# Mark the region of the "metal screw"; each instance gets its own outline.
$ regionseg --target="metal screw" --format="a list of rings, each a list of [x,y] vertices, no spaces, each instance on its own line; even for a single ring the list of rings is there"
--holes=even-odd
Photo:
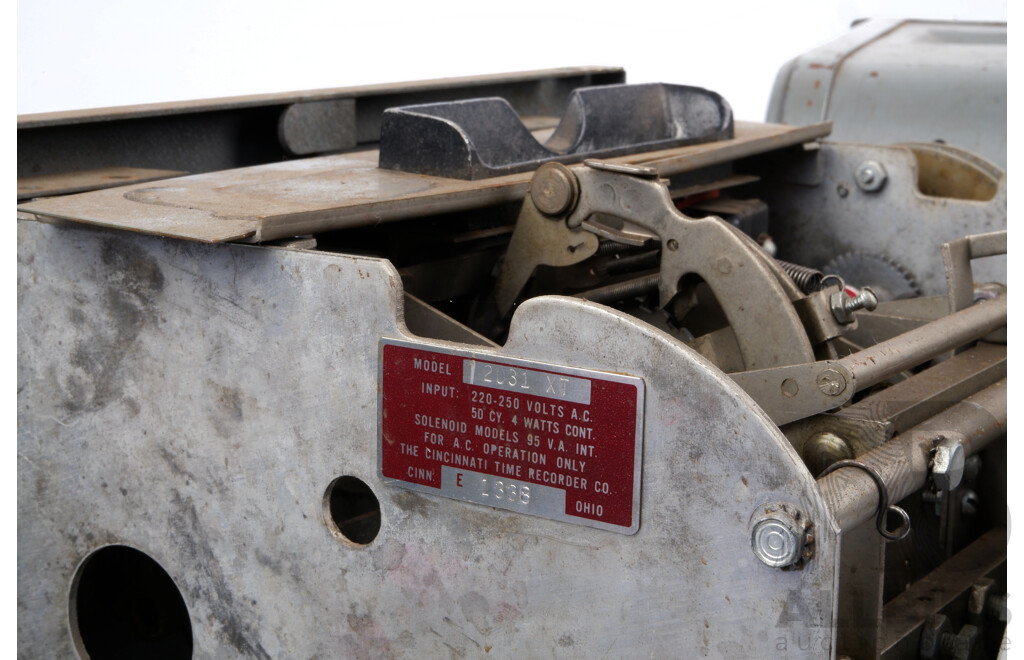
[[[974,647],[980,635],[978,628],[970,624],[966,624],[961,628],[960,632],[955,635],[951,633],[944,633],[941,638],[941,649],[945,655],[953,660],[969,660]]]
[[[853,319],[852,313],[864,309],[871,311],[877,308],[878,301],[877,294],[869,287],[862,287],[860,292],[856,297],[851,297],[841,290],[830,295],[830,305],[832,313],[837,322],[844,324],[852,323]]]
[[[557,216],[569,211],[575,206],[579,191],[579,184],[577,179],[570,169],[559,163],[546,163],[537,170],[532,180],[530,190],[531,198],[536,206],[544,215]]]
[[[883,187],[887,179],[887,174],[882,165],[875,161],[866,161],[857,168],[855,175],[855,179],[858,186],[865,192],[877,192]]]
[[[939,437],[936,443],[932,465],[932,480],[937,488],[944,491],[950,491],[958,486],[964,474],[965,454],[961,440],[953,438]]]
[[[796,563],[802,558],[806,539],[804,527],[787,511],[780,509],[767,514],[754,525],[751,538],[752,548],[756,557],[765,565],[775,568],[787,567]]]
[[[667,242],[667,248],[671,251],[676,251],[679,247],[679,242],[675,239],[669,239]]]
[[[825,369],[816,377],[816,382],[820,391],[825,394],[831,396],[836,396],[842,393],[846,389],[847,385],[845,377],[838,371],[834,369]]]

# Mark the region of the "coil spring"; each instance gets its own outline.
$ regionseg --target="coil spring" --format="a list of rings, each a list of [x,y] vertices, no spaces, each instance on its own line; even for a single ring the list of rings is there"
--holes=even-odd
[[[820,290],[825,275],[819,270],[777,259],[776,261],[781,267],[791,278],[801,290],[805,294],[813,293]]]

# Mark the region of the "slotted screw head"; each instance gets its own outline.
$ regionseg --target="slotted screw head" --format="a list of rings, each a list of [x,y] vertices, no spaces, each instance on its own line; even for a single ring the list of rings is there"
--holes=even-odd
[[[838,371],[834,369],[825,369],[817,375],[816,382],[820,391],[825,394],[831,396],[836,396],[845,391],[847,384],[845,377]]]

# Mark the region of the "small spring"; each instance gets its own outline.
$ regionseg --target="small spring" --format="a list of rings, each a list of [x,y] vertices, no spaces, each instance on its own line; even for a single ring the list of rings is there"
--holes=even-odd
[[[808,294],[813,293],[820,290],[825,275],[819,270],[777,259],[776,261],[781,267],[793,280],[803,293]]]

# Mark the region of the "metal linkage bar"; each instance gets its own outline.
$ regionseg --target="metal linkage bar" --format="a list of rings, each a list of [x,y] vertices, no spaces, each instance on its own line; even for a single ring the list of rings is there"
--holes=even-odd
[[[966,456],[974,455],[1005,432],[1007,417],[1007,384],[1003,379],[858,458],[859,462],[872,468],[882,477],[890,496],[890,501],[897,502],[924,486],[928,476],[931,453],[939,437],[960,439]],[[878,488],[870,476],[858,469],[842,468],[818,480],[818,485],[827,505],[833,513],[841,530],[849,530],[870,519],[876,514],[879,500]]]
[[[1007,303],[1005,294],[996,298],[970,307],[843,358],[837,361],[854,375],[857,391],[863,390],[909,368],[916,366],[940,354],[982,337],[1006,325],[1007,319]]]
[[[1006,325],[1007,313],[1006,295],[1000,296],[928,323],[841,359],[793,364],[729,374],[733,379],[750,394],[778,425],[782,425],[839,407],[849,401],[854,394],[901,372],[982,337]]]

